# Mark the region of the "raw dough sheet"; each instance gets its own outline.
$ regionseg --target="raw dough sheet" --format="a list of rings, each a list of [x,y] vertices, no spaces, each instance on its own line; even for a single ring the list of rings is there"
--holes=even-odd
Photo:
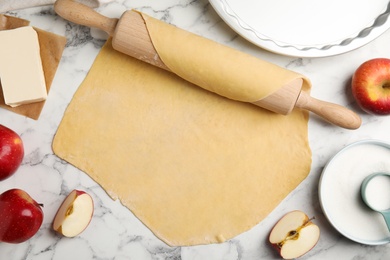
[[[286,196],[304,180],[310,171],[311,161],[311,152],[308,142],[307,133],[308,112],[296,109],[288,116],[279,115],[250,104],[231,100],[207,91],[189,83],[173,74],[139,61],[113,50],[109,40],[100,52],[87,76],[79,88],[67,109],[53,141],[53,150],[57,155],[85,172],[104,188],[113,199],[119,199],[159,238],[172,246],[196,245],[222,242],[248,230],[265,218]]]

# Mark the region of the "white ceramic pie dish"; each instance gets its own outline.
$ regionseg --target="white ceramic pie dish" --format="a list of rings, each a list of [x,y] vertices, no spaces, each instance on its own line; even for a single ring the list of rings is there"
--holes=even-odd
[[[385,32],[390,26],[390,22],[388,18],[390,11],[390,3],[386,0],[378,0],[374,1],[366,0],[357,1],[353,0],[345,0],[341,1],[335,0],[320,1],[304,0],[293,1],[285,0],[210,0],[211,4],[219,15],[230,27],[247,40],[267,50],[284,55],[302,57],[320,57],[336,55],[356,49],[370,42]]]

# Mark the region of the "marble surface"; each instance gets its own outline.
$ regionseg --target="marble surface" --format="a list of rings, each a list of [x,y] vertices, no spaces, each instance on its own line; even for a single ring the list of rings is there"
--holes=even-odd
[[[363,122],[361,128],[352,131],[333,126],[311,115],[309,123],[309,139],[313,154],[312,168],[309,176],[263,221],[248,231],[224,243],[189,247],[169,247],[158,239],[127,209],[118,202],[111,200],[99,186],[85,174],[55,156],[51,148],[51,142],[65,110],[73,95],[84,78],[104,42],[106,35],[98,30],[93,30],[67,22],[56,15],[51,5],[7,12],[7,14],[30,20],[32,25],[45,30],[66,36],[68,41],[48,99],[39,120],[35,121],[4,110],[0,110],[0,123],[9,127],[20,133],[25,143],[25,158],[17,174],[0,183],[0,192],[17,187],[25,190],[38,201],[44,204],[44,212],[45,216],[43,226],[33,238],[21,244],[12,244],[0,243],[0,258],[9,260],[28,259],[40,260],[49,259],[180,259],[188,260],[195,259],[279,259],[278,255],[267,243],[267,236],[272,226],[282,215],[291,210],[299,209],[314,217],[321,230],[321,237],[316,247],[300,259],[390,259],[390,245],[374,246],[362,245],[349,240],[337,232],[326,219],[321,209],[318,196],[318,183],[323,167],[335,153],[350,143],[365,139],[378,139],[389,142],[390,117],[379,117],[366,114],[357,107],[351,96],[349,85],[352,73],[363,61],[376,57],[390,57],[390,31],[363,47],[349,53],[327,58],[295,58],[282,56],[265,51],[249,43],[239,36],[221,20],[207,0],[167,0],[163,1],[141,0],[118,0],[104,5],[98,9],[102,14],[112,17],[119,17],[123,11],[133,8],[192,32],[206,37],[308,76],[313,82],[312,96],[344,105],[356,111],[361,115]],[[51,223],[57,209],[65,196],[73,189],[84,189],[92,195],[97,205],[91,224],[80,236],[70,239],[61,237],[51,230]]]

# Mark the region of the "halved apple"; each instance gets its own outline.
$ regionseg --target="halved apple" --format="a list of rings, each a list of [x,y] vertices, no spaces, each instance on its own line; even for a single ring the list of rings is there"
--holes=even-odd
[[[283,259],[293,259],[301,256],[310,251],[317,243],[319,239],[320,235],[320,230],[318,226],[311,222],[307,215],[301,211],[295,210],[297,211],[292,211],[283,216],[276,224],[271,231],[269,238],[270,243],[277,249]]]
[[[77,190],[73,190],[65,199],[58,210],[55,216],[53,223],[53,229],[59,233],[67,237],[74,237],[78,235],[84,231],[89,224],[92,218],[94,210],[94,205],[92,197],[87,193],[83,191]]]

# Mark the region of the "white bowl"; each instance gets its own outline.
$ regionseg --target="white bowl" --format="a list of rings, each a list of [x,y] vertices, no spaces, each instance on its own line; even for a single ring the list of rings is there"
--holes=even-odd
[[[323,171],[319,183],[319,197],[321,206],[325,215],[334,228],[347,238],[359,243],[369,245],[378,245],[385,244],[390,242],[390,233],[384,220],[381,214],[370,209],[365,205],[361,197],[360,190],[361,184],[365,177],[375,172],[390,172],[390,144],[376,140],[364,140],[349,145],[340,151],[328,162]]]

